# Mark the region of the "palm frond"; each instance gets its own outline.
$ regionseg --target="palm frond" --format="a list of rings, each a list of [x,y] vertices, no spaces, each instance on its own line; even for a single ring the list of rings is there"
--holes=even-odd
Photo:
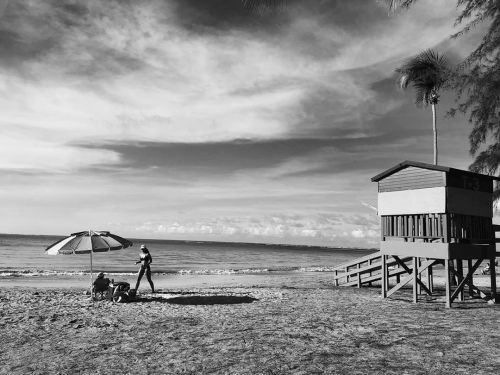
[[[416,89],[415,92],[415,104],[419,107],[423,106],[426,102],[425,98],[426,94],[425,95],[425,90],[420,89]]]
[[[427,105],[437,98],[437,93],[449,79],[451,70],[445,57],[429,49],[422,52],[406,61],[403,65],[396,69],[398,76],[398,82],[401,88],[406,89],[410,84],[415,89],[416,95],[416,103]]]
[[[398,82],[399,86],[403,89],[406,89],[408,85],[409,81],[409,77],[408,74],[404,73],[403,72],[399,78]]]
[[[469,170],[478,173],[485,173],[490,175],[494,175],[497,171],[500,165],[500,144],[497,143],[489,146],[486,150],[482,152],[478,155],[473,163],[469,166]]]
[[[408,8],[417,0],[384,0],[384,1],[387,5],[389,9],[389,11],[394,12],[399,9],[404,8]]]

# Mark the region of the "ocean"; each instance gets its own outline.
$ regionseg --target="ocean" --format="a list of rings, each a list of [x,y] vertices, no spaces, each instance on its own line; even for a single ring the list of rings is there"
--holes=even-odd
[[[102,272],[113,275],[131,275],[137,272],[139,266],[134,263],[139,259],[140,245],[144,244],[148,247],[153,258],[152,272],[158,274],[222,275],[235,274],[254,274],[286,272],[327,272],[342,263],[375,251],[374,249],[353,249],[265,244],[188,241],[157,240],[145,239],[130,239],[135,243],[132,247],[122,250],[93,254],[93,272]],[[0,234],[0,278],[30,278],[36,276],[54,276],[58,275],[73,276],[82,276],[90,273],[90,255],[46,255],[44,249],[63,237],[55,236]]]

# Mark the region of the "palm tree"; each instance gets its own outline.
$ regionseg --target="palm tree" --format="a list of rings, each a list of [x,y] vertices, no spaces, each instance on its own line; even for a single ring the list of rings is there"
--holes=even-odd
[[[446,84],[450,77],[450,70],[446,59],[429,49],[411,58],[396,70],[399,76],[398,80],[401,88],[405,89],[411,84],[415,90],[416,94],[416,102],[417,106],[426,106],[431,105],[433,118],[434,152],[434,164],[438,163],[437,133],[436,120],[436,105],[439,101],[439,90]]]

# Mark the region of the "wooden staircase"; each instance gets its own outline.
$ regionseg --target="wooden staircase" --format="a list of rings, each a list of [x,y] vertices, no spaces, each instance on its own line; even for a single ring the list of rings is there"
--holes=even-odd
[[[364,285],[370,285],[374,282],[380,282],[382,279],[382,260],[380,250],[376,252],[353,260],[349,262],[344,263],[333,269],[334,276],[333,281],[335,286],[355,286],[359,288]],[[400,283],[400,276],[409,273],[408,268],[413,270],[412,257],[401,257],[400,260],[406,265],[408,269],[405,268],[393,258],[389,257],[387,261],[388,273],[388,278],[395,277],[396,283]],[[500,232],[500,225],[493,225],[493,232]],[[500,243],[500,238],[496,237],[493,243]],[[496,256],[500,258],[500,253],[497,249]]]
[[[335,286],[355,286],[360,287],[367,284],[370,285],[374,282],[382,280],[382,264],[380,251],[361,257],[340,265],[333,269],[334,275],[333,280]],[[408,272],[393,259],[392,261],[388,261],[387,263],[389,270],[389,277],[396,277],[398,283],[401,275]],[[400,258],[405,263],[411,261],[412,257]]]

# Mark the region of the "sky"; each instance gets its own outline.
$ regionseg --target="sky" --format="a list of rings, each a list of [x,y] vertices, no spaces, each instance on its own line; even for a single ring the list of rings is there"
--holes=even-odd
[[[465,57],[479,40],[480,29],[458,40],[450,40],[457,11],[450,0],[420,0],[410,10],[390,14],[383,0],[291,1],[278,11],[246,9],[239,0],[154,0],[148,1],[0,0],[0,233],[63,235],[86,229],[107,230],[125,237],[193,240],[280,243],[342,247],[378,247],[380,231],[377,213],[377,187],[370,178],[406,159],[433,163],[431,109],[415,107],[413,90],[402,91],[397,87],[394,69],[414,54],[433,47],[453,62]],[[446,118],[444,114],[453,103],[451,94],[443,93],[438,109],[439,164],[466,170],[472,159],[468,151],[469,126],[465,117]]]

